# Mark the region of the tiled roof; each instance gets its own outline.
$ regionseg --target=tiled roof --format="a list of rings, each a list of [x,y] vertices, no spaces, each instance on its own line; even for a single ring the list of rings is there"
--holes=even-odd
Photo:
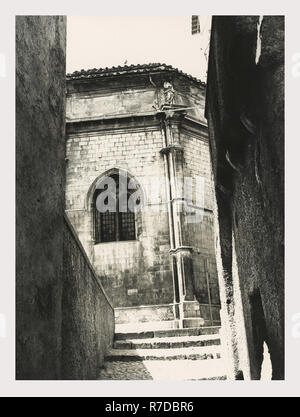
[[[122,66],[101,68],[97,69],[96,68],[87,70],[76,71],[70,74],[67,74],[67,80],[76,80],[85,79],[96,78],[129,74],[149,73],[162,72],[175,73],[180,74],[200,84],[205,85],[202,81],[173,67],[169,65],[157,63],[151,63],[149,64],[128,65]]]

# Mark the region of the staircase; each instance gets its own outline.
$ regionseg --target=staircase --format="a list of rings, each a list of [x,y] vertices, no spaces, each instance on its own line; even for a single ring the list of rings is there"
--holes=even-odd
[[[224,364],[221,358],[221,350],[219,332],[220,327],[200,327],[198,328],[174,329],[150,331],[116,333],[114,345],[106,357],[106,363],[104,368],[101,372],[100,379],[142,379],[165,380],[195,380],[218,379],[226,379],[226,374]]]

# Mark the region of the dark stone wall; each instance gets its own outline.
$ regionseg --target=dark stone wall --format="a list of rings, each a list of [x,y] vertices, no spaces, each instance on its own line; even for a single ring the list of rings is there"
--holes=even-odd
[[[63,238],[63,230],[65,151],[64,135],[65,83],[65,61],[66,21],[64,17],[52,16],[17,16],[16,21],[16,229],[16,295],[17,299],[16,312],[16,345],[17,353],[16,374],[18,379],[55,379],[60,377],[61,330],[61,304],[63,256],[62,252]]]
[[[206,111],[209,127],[218,216],[218,241],[221,263],[220,276],[223,310],[227,323],[227,334],[231,340],[235,376],[241,375],[240,338],[237,310],[243,311],[246,336],[244,342],[247,346],[249,356],[250,378],[260,379],[263,356],[263,342],[267,344],[271,357],[274,379],[284,379],[284,16],[264,16],[259,34],[259,16],[221,16],[213,18],[208,77]],[[242,306],[238,305],[234,276],[238,277]]]
[[[64,275],[62,301],[62,379],[97,379],[108,348],[112,345],[114,334],[114,310],[111,303],[107,297],[99,280],[70,222],[65,217],[64,232],[64,247],[63,251],[64,265]]]
[[[16,239],[16,378],[20,380],[95,379],[108,347],[112,343],[114,328],[114,317],[113,310],[94,273],[84,251],[64,216],[65,184],[65,61],[66,21],[64,17],[54,16],[23,16],[16,19],[16,226],[17,230]]]

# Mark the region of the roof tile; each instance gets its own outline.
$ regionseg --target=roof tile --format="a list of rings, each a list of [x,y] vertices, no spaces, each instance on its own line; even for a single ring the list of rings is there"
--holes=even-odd
[[[177,73],[182,75],[200,84],[205,85],[205,83],[195,77],[185,73],[182,71],[169,65],[157,63],[148,63],[150,64],[127,65],[115,67],[115,66],[108,68],[108,67],[96,69],[96,68],[87,70],[81,69],[81,71],[74,71],[72,74],[66,74],[67,80],[73,80],[82,79],[97,78],[101,77],[112,76],[135,73],[149,73],[154,71],[157,72],[163,71]]]

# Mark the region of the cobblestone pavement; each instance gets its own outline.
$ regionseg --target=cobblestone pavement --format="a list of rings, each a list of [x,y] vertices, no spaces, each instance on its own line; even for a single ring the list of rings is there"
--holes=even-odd
[[[99,378],[99,380],[170,380],[174,381],[187,380],[216,379],[225,379],[224,375],[226,374],[223,360],[219,359],[211,360],[163,360],[127,361],[116,361],[106,362],[105,366],[101,371]]]
[[[138,361],[134,362],[114,361],[110,362],[106,362],[105,367],[101,370],[99,379],[102,380],[151,380],[153,379],[147,369],[143,363]]]

